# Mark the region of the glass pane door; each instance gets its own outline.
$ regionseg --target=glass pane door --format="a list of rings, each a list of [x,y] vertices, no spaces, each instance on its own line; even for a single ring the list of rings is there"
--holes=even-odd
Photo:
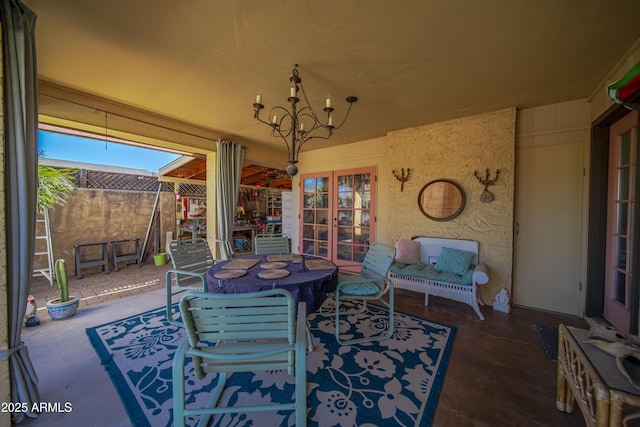
[[[606,278],[605,285],[605,306],[604,315],[617,329],[626,334],[630,329],[630,289],[633,257],[632,250],[634,237],[633,232],[634,217],[636,170],[637,130],[633,127],[637,121],[637,113],[631,113],[610,128],[610,149],[608,219]]]
[[[301,248],[303,254],[308,254],[315,255],[331,259],[330,246],[330,220],[331,200],[329,192],[330,190],[330,173],[315,175],[307,175],[302,177],[302,183],[303,187],[302,191]]]
[[[374,217],[373,211],[375,192],[375,168],[365,168],[335,172],[333,194],[335,209],[333,217],[335,236],[333,243],[334,261],[337,265],[362,262],[373,239]]]

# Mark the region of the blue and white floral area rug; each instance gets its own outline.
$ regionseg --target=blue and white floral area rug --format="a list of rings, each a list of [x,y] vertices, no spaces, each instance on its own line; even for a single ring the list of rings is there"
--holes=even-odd
[[[456,331],[454,327],[396,312],[393,339],[350,346],[339,346],[335,340],[333,320],[313,313],[308,317],[314,342],[314,351],[307,354],[308,425],[322,427],[383,426],[431,426],[439,395],[446,371]],[[111,378],[134,426],[172,426],[172,361],[174,352],[185,336],[181,328],[166,323],[163,307],[86,330],[89,338]],[[230,376],[220,405],[255,404],[264,401],[290,401],[294,391],[293,379],[285,372],[236,373]],[[211,421],[213,426],[294,426],[296,418],[292,411],[224,415]],[[345,322],[345,333],[369,333],[376,330],[388,320],[386,310],[372,306],[369,315],[350,316],[351,327]],[[216,383],[215,375],[201,381],[191,377],[186,385],[188,405],[204,405]],[[190,426],[198,422],[192,418]]]

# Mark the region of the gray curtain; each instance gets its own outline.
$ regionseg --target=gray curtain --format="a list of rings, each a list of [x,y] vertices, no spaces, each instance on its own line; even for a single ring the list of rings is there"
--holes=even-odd
[[[233,249],[231,245],[231,237],[233,232],[234,218],[239,195],[239,189],[244,157],[244,147],[227,140],[217,140],[216,174],[217,202],[217,222],[218,239],[224,243],[220,244],[223,259],[229,259],[233,257]]]
[[[21,331],[27,298],[30,291],[33,265],[37,192],[37,75],[35,41],[35,29],[36,15],[18,0],[1,0],[0,18],[2,22],[5,119],[4,123],[5,171],[7,207],[7,227],[6,232],[8,260],[7,267],[9,349],[0,349],[0,358],[9,359],[11,394],[11,402],[27,404],[28,409],[40,401],[37,385],[37,377],[31,363],[27,348],[21,340]],[[17,423],[28,417],[37,418],[37,412],[13,413],[13,422]]]

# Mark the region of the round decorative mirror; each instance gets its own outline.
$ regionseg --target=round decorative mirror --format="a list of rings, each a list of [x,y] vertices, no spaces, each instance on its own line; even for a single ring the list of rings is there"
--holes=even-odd
[[[421,211],[427,218],[437,221],[442,221],[451,220],[461,213],[465,205],[465,194],[462,188],[456,183],[452,181],[444,179],[440,179],[429,182],[425,185],[419,193],[418,204]]]

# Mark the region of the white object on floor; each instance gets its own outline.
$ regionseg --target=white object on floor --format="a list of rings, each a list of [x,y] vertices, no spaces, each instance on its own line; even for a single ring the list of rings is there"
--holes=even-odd
[[[502,288],[500,292],[496,295],[493,304],[493,309],[500,312],[509,313],[510,309],[509,297],[506,289]]]

